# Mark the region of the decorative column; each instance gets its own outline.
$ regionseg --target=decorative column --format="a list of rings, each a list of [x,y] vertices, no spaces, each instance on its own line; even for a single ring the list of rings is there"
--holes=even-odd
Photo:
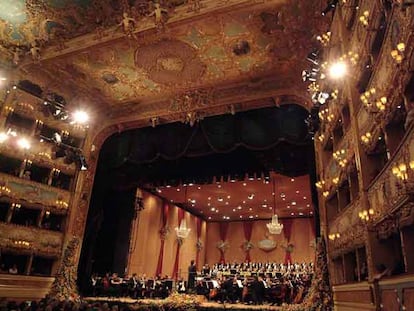
[[[201,239],[202,220],[198,217],[196,217],[196,230],[197,235],[196,250],[196,267],[200,266],[199,265],[199,256],[201,249],[202,251],[203,245]]]
[[[220,252],[220,263],[225,263],[225,252],[228,247],[228,243],[226,241],[229,223],[225,222],[221,222],[223,223],[220,223],[220,237],[221,241],[219,242],[217,247],[219,248]]]

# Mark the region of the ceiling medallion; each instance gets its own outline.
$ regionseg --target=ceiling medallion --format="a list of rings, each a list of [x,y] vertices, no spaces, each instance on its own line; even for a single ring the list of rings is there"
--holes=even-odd
[[[135,53],[135,63],[137,67],[145,70],[148,74],[149,78],[158,83],[167,84],[181,84],[191,82],[198,82],[205,72],[205,66],[199,58],[195,49],[189,45],[179,40],[161,40],[161,41],[151,44],[139,47]]]

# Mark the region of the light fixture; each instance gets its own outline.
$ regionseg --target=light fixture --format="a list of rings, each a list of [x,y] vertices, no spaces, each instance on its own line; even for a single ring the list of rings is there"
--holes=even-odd
[[[343,61],[338,61],[330,66],[328,69],[328,73],[330,78],[335,79],[340,79],[342,78],[346,75],[347,71],[347,64]]]
[[[369,210],[364,210],[360,212],[359,213],[358,215],[361,220],[367,222],[371,219],[375,212],[374,211],[371,207]]]
[[[409,177],[408,172],[408,167],[412,170],[414,170],[414,160],[412,160],[407,165],[404,163],[400,163],[393,167],[392,170],[393,175],[395,176],[402,181],[407,181]]]
[[[31,145],[29,141],[25,138],[21,138],[17,141],[17,145],[22,149],[30,149]]]
[[[396,49],[392,50],[391,53],[392,58],[399,64],[403,61],[404,57],[404,53],[406,49],[405,43],[401,42],[397,44]]]
[[[8,138],[8,137],[7,133],[3,132],[0,132],[0,143],[1,143],[5,142]]]
[[[81,110],[76,110],[72,115],[72,122],[70,123],[82,124],[86,124],[89,120],[89,116],[85,111]]]
[[[276,197],[275,192],[276,194],[275,187],[275,180],[274,177],[272,181],[273,183],[273,193],[272,191],[273,197],[273,203],[274,213],[273,213],[271,222],[266,224],[270,234],[281,234],[281,233],[283,229],[283,224],[279,223],[278,220],[278,216],[276,213]]]
[[[334,234],[329,234],[328,236],[329,240],[333,241],[339,238],[340,238],[340,234],[338,233],[332,233]]]
[[[180,226],[175,228],[176,234],[178,239],[183,239],[187,238],[191,230],[189,227],[188,229],[186,223],[185,219],[183,219],[180,224]]]
[[[367,11],[364,11],[362,15],[359,18],[360,23],[365,27],[367,27],[369,24],[369,11],[365,10]]]
[[[325,16],[330,12],[334,10],[339,1],[340,0],[329,0],[326,8],[321,12],[322,16]]]

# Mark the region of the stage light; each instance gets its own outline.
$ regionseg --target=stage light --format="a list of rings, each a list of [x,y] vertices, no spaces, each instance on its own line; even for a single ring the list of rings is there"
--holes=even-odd
[[[22,149],[30,149],[31,145],[29,141],[25,138],[21,138],[17,141],[17,145]]]
[[[330,78],[335,79],[340,79],[344,77],[346,75],[347,71],[347,67],[346,63],[340,61],[331,65],[328,70]]]
[[[52,140],[57,144],[63,143],[62,142],[62,138],[60,134],[55,132],[53,136],[53,139]]]
[[[80,156],[79,154],[80,170],[83,171],[84,171],[88,169],[88,165],[84,156],[81,154]]]
[[[0,132],[0,143],[1,143],[5,142],[8,138],[8,135],[6,133],[2,132]]]
[[[308,54],[306,59],[315,65],[319,66],[319,50],[314,50]]]
[[[321,12],[322,16],[326,16],[327,14],[328,13],[334,10],[339,1],[340,0],[330,0],[328,3],[326,8]]]
[[[75,111],[72,116],[73,120],[74,123],[83,124],[84,124],[89,120],[89,116],[85,111],[79,110],[77,111]]]

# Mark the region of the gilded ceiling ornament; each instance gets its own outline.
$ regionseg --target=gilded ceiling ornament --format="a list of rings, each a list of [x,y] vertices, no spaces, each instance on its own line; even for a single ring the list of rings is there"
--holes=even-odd
[[[194,12],[198,13],[202,7],[201,0],[187,0],[188,8],[188,12]]]
[[[137,38],[134,32],[136,26],[136,22],[134,18],[130,17],[126,11],[125,13],[124,11],[123,16],[121,23],[118,25],[117,29],[118,27],[122,27],[124,32],[128,37],[133,37],[134,39],[138,39]]]
[[[163,29],[166,21],[167,21],[168,17],[168,10],[164,8],[161,8],[160,4],[156,2],[155,1],[153,11],[149,14],[150,18],[152,16],[154,16],[154,20],[155,24],[158,29]]]
[[[169,107],[169,111],[174,112],[189,112],[196,109],[204,108],[211,105],[215,103],[215,94],[213,89],[208,89],[204,90],[199,90],[189,91],[179,95],[171,99],[171,102]]]
[[[205,72],[205,66],[201,61],[197,54],[196,50],[189,45],[179,40],[161,40],[161,41],[138,48],[135,53],[135,63],[137,67],[143,69],[147,72],[150,79],[158,83],[167,84],[182,84],[188,82],[197,82]]]

